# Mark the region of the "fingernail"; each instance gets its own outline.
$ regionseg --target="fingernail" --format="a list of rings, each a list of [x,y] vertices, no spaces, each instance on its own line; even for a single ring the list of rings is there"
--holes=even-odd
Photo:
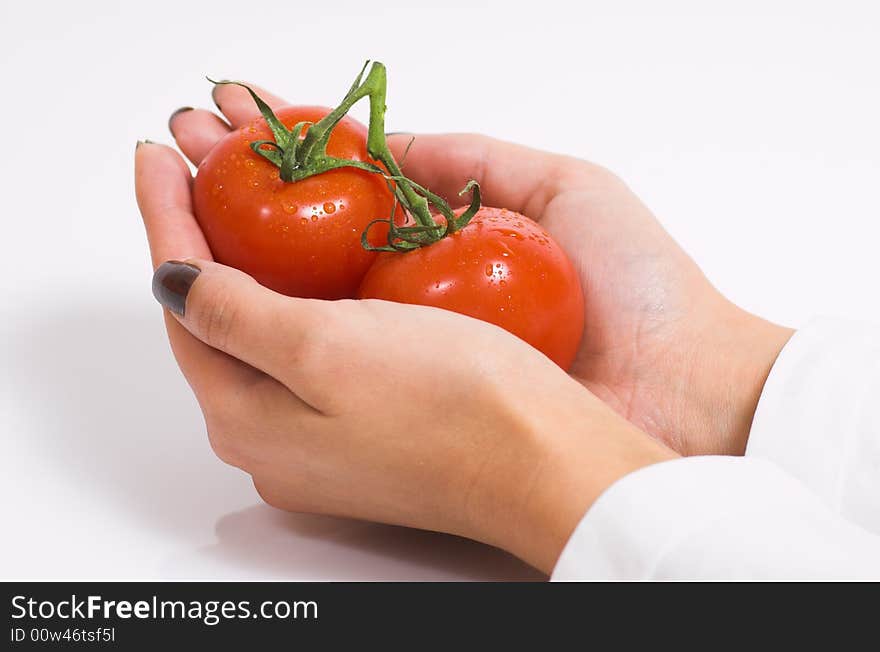
[[[168,120],[168,129],[174,137],[174,132],[172,126],[173,121],[175,117],[182,113],[188,112],[193,110],[193,107],[186,106],[178,109],[173,112],[170,116]]]
[[[222,108],[219,103],[216,95],[221,86],[219,84],[215,84],[211,92],[212,99],[217,109],[222,111]]]
[[[387,132],[385,133],[386,137],[394,136],[399,135],[412,135],[411,132],[407,132],[399,131],[397,132]]]
[[[158,267],[154,274],[152,282],[152,291],[155,298],[161,305],[182,317],[185,313],[186,298],[191,287],[201,270],[194,265],[178,261],[167,261]]]

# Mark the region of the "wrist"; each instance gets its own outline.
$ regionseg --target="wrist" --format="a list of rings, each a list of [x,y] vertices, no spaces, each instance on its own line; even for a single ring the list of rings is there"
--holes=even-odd
[[[689,440],[694,442],[686,454],[744,455],[758,401],[769,373],[779,354],[794,332],[794,330],[766,321],[724,300],[724,304],[714,312],[711,326],[706,329],[706,336],[698,340],[697,351],[694,355],[698,371],[693,374],[695,390],[691,398],[691,417],[688,421],[702,430]]]
[[[524,411],[522,405],[509,407],[516,418],[515,439],[521,443],[494,488],[495,508],[488,511],[491,517],[481,519],[488,528],[483,540],[508,551],[549,575],[577,525],[591,506],[605,490],[622,477],[643,467],[678,457],[675,453],[625,420],[573,381],[565,390],[554,394],[554,400],[539,414]]]

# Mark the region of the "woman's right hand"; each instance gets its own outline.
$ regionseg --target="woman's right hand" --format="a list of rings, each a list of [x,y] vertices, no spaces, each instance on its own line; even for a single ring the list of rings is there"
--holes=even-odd
[[[397,154],[402,154],[412,139],[405,161],[405,174],[452,201],[462,201],[456,195],[466,178],[480,181],[485,204],[515,210],[542,224],[566,250],[578,270],[585,296],[585,330],[579,354],[569,371],[574,378],[640,428],[652,434],[682,455],[743,455],[759,396],[774,361],[793,331],[758,318],[735,306],[713,287],[695,263],[668,234],[649,210],[618,177],[600,166],[574,158],[543,152],[477,135],[400,135],[390,139]],[[223,103],[238,101],[234,96]]]

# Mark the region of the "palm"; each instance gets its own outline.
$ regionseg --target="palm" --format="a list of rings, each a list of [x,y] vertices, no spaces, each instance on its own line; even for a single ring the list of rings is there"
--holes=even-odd
[[[485,204],[513,209],[541,223],[566,250],[580,272],[585,298],[585,331],[579,353],[570,371],[572,376],[634,423],[682,453],[711,450],[714,444],[694,440],[677,425],[689,419],[691,369],[716,309],[726,303],[693,262],[670,237],[644,205],[618,178],[600,167],[575,159],[550,154],[478,136],[455,135],[447,136],[418,136],[409,150],[404,172],[452,200],[467,178],[480,180]],[[399,135],[391,144],[400,152],[412,138]]]
[[[689,447],[674,427],[687,394],[687,371],[694,352],[681,344],[694,341],[703,309],[721,298],[689,257],[676,244],[639,200],[618,180],[602,172],[587,189],[566,191],[552,198],[536,218],[565,247],[579,270],[586,301],[585,330],[580,351],[569,373],[631,421],[681,452]]]

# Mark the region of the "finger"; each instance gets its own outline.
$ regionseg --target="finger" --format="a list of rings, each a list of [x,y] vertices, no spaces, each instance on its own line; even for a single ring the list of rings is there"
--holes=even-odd
[[[192,257],[211,258],[210,249],[193,215],[190,194],[191,175],[183,159],[170,147],[152,143],[142,143],[137,147],[135,157],[135,187],[137,200],[147,233],[154,269],[165,260]]]
[[[199,109],[191,109],[187,107],[174,112],[169,119],[168,127],[182,152],[194,165],[198,165],[216,143],[231,131],[229,126],[221,118],[211,111]]]
[[[259,380],[235,392],[227,392],[212,406],[210,417],[206,418],[209,440],[214,451],[221,460],[252,473],[269,465],[282,453],[289,458],[293,448],[300,449],[298,437],[301,433],[314,433],[322,424],[322,415],[290,391],[283,383],[261,372]]]
[[[247,90],[239,86],[231,84],[214,85],[212,92],[213,100],[217,107],[226,117],[233,128],[237,128],[246,123],[260,116],[259,110]],[[289,103],[277,96],[259,87],[248,83],[249,87],[256,93],[274,110]]]
[[[295,394],[319,410],[308,371],[319,347],[316,336],[329,332],[329,307],[333,303],[318,300],[290,298],[267,289],[243,272],[208,260],[190,259],[184,262],[170,261],[160,266],[154,275],[154,295],[190,333],[209,346],[224,352],[281,381]]]
[[[548,202],[565,188],[585,183],[584,174],[593,166],[583,161],[493,139],[485,136],[468,134],[426,135],[394,134],[387,139],[397,161],[402,159],[407,147],[413,141],[402,165],[404,174],[442,196],[454,207],[468,203],[469,197],[459,197],[458,193],[470,179],[476,179],[481,185],[484,204],[511,209],[538,221]]]
[[[180,156],[169,147],[144,142],[137,147],[135,157],[135,184],[137,200],[147,232],[154,270],[164,260],[194,257],[211,258],[211,252],[192,213],[189,187],[191,178],[188,168]],[[252,382],[257,371],[206,345],[188,333],[176,320],[166,314],[166,326],[173,351],[183,372],[201,402],[207,397],[217,393],[216,389]]]

